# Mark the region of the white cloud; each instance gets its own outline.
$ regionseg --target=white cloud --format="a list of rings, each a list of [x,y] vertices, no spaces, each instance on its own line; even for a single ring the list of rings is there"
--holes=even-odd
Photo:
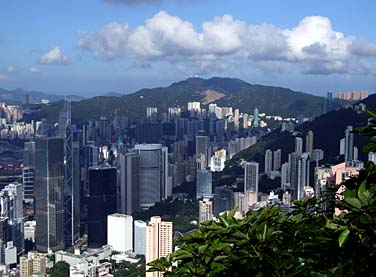
[[[29,72],[33,74],[38,74],[42,72],[39,68],[34,67],[30,67]]]
[[[5,80],[9,79],[9,77],[3,74],[0,74],[0,80]]]
[[[42,64],[68,64],[69,62],[66,56],[64,55],[59,46],[51,46],[49,50],[46,52],[41,54],[41,55],[39,58],[39,62]]]
[[[17,72],[17,68],[14,66],[8,66],[6,71],[9,73],[13,73]]]
[[[103,25],[99,31],[94,33],[79,31],[79,47],[90,50],[97,58],[106,59],[115,59],[125,57],[147,60],[164,60],[174,64],[177,69],[181,71],[192,65],[198,70],[204,70],[211,69],[221,71],[240,61],[264,70],[273,69],[273,65],[277,65],[276,71],[281,71],[285,68],[297,67],[304,74],[322,74],[360,72],[367,72],[358,69],[364,64],[356,62],[356,58],[360,56],[376,57],[376,44],[354,38],[334,30],[328,18],[319,16],[309,16],[304,18],[294,27],[290,29],[283,29],[270,24],[251,24],[234,18],[230,15],[224,15],[202,23],[201,31],[197,31],[191,22],[183,20],[164,11],[160,11],[151,18],[147,19],[144,24],[131,29],[128,24],[116,22]],[[375,66],[371,62],[370,67]]]

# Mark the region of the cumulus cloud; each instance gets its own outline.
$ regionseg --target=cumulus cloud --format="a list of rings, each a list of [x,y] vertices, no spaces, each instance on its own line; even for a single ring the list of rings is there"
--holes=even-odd
[[[41,55],[39,58],[39,62],[42,64],[68,64],[69,62],[68,58],[64,55],[59,46],[51,46],[49,50],[46,52],[41,54]]]
[[[14,66],[8,66],[6,70],[8,73],[13,73],[17,72],[17,68]]]
[[[79,37],[78,46],[92,52],[99,59],[113,59],[128,57],[150,61],[155,60],[162,60],[170,62],[180,71],[192,65],[202,71],[215,69],[221,71],[240,61],[264,70],[271,69],[276,65],[276,71],[296,67],[304,74],[322,74],[360,72],[359,67],[365,66],[361,63],[355,62],[358,56],[376,57],[376,44],[355,38],[334,30],[329,19],[321,16],[309,16],[304,18],[294,27],[290,29],[283,29],[271,24],[251,24],[237,19],[227,14],[202,23],[201,31],[197,31],[192,23],[171,15],[164,11],[161,11],[132,30],[127,23],[114,22],[103,25],[99,31],[95,32],[79,31]]]
[[[30,67],[29,70],[30,73],[35,74],[40,74],[42,71],[38,68],[34,67]]]

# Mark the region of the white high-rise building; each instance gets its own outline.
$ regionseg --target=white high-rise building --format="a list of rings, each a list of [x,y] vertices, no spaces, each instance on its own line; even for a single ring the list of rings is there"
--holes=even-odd
[[[206,197],[203,198],[203,199],[199,201],[199,222],[200,224],[206,221],[211,220],[212,220],[213,216],[213,203],[211,199]]]
[[[303,198],[304,196],[304,187],[305,187],[309,186],[310,166],[310,158],[309,153],[303,153],[299,159],[298,161],[297,180],[297,199],[299,200]]]
[[[300,156],[303,152],[303,139],[299,137],[296,137],[295,140],[295,153]]]
[[[124,253],[133,251],[133,217],[129,215],[121,214],[115,213],[117,214],[108,215],[107,220],[107,244],[113,247],[113,250],[119,252]]]
[[[135,220],[134,223],[134,253],[138,255],[146,255],[146,228],[147,224],[143,221],[139,220]]]
[[[281,149],[279,149],[273,152],[273,171],[279,171],[281,167]]]
[[[201,112],[200,102],[188,102],[187,107],[188,105],[187,109],[188,107],[188,111]]]

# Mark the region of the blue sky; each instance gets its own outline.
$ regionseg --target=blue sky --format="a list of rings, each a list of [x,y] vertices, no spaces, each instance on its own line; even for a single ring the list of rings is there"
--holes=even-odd
[[[323,94],[327,91],[364,90],[376,92],[376,32],[375,1],[329,1],[273,0],[260,1],[222,0],[81,0],[49,1],[45,0],[25,1],[1,1],[0,8],[0,87],[10,89],[21,87],[26,90],[39,90],[52,93],[73,93],[88,96],[115,91],[123,93],[131,92],[144,87],[165,86],[173,82],[197,75],[202,77],[221,76],[237,77],[249,82],[282,86],[317,94]]]

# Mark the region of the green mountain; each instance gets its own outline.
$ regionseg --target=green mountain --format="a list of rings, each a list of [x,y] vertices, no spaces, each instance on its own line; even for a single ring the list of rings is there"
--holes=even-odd
[[[147,106],[156,107],[162,112],[167,112],[169,106],[179,106],[186,107],[188,101],[199,101],[205,104],[216,103],[220,106],[231,106],[234,108],[239,108],[242,112],[253,113],[254,106],[258,107],[260,112],[264,112],[271,115],[280,115],[290,117],[295,117],[301,114],[306,116],[317,115],[321,112],[323,98],[321,97],[295,91],[285,88],[257,85],[253,85],[238,79],[213,77],[209,79],[195,78],[190,78],[184,81],[174,83],[167,87],[161,87],[150,89],[142,89],[134,93],[121,96],[99,96],[72,103],[72,114],[73,120],[78,121],[90,119],[96,119],[102,116],[107,116],[109,119],[115,115],[125,115],[132,119],[138,119],[144,117]],[[34,115],[40,118],[45,117],[56,122],[60,109],[64,106],[62,101],[46,105],[42,105],[38,107],[40,111]],[[337,102],[336,106],[341,106]]]
[[[366,113],[357,111],[350,105],[345,108],[341,108],[330,112],[315,118],[313,121],[307,122],[297,127],[293,133],[287,131],[283,132],[279,129],[277,129],[263,137],[259,142],[235,155],[232,159],[226,162],[226,166],[222,174],[217,174],[217,179],[232,179],[243,176],[244,172],[240,164],[242,160],[249,161],[255,161],[260,163],[260,172],[264,171],[264,157],[266,149],[274,150],[281,149],[282,155],[282,162],[287,162],[289,153],[294,152],[295,142],[295,137],[299,137],[303,138],[303,151],[305,148],[305,136],[308,131],[312,130],[314,134],[314,138],[313,145],[314,149],[323,149],[325,158],[321,163],[337,163],[343,161],[339,155],[340,143],[340,139],[344,138],[345,134],[345,129],[350,125],[355,128],[366,125],[368,118]],[[362,150],[364,146],[367,142],[367,138],[354,134],[354,145],[358,147],[360,160],[367,161],[367,156]],[[376,109],[376,95],[372,95],[362,102],[369,108]]]

